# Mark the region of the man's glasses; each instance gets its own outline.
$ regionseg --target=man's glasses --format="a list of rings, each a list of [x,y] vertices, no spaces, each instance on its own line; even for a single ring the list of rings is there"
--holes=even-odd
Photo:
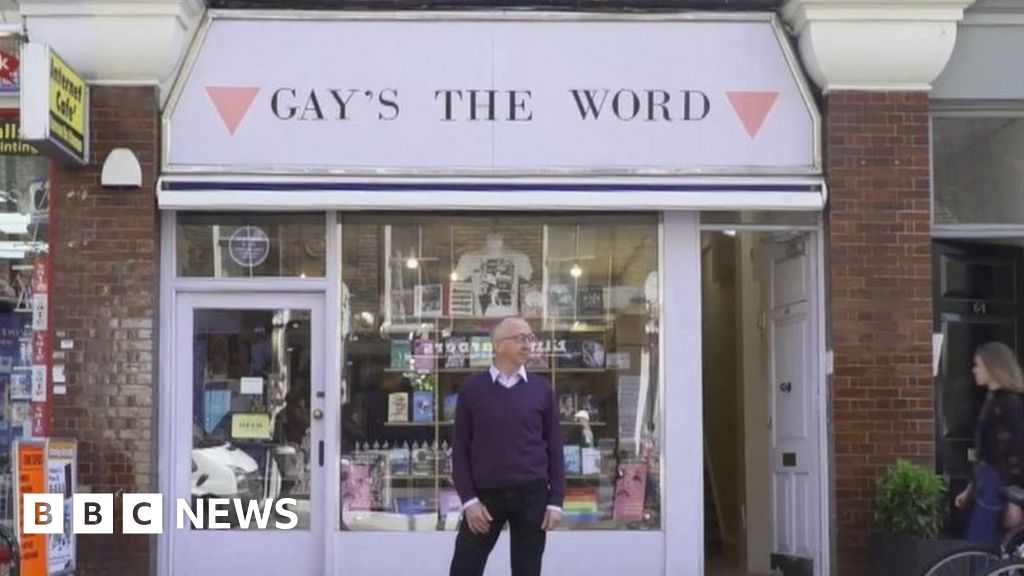
[[[504,337],[500,339],[503,341],[509,340],[514,341],[519,344],[535,343],[537,340],[536,336],[532,334],[518,334],[516,335]]]

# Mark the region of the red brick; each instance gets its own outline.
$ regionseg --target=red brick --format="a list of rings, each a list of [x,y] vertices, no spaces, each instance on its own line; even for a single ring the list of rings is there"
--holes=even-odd
[[[826,173],[830,189],[828,238],[830,269],[830,299],[834,356],[832,403],[836,466],[834,472],[837,551],[840,575],[864,574],[865,545],[874,526],[874,499],[877,479],[896,458],[905,458],[933,467],[934,451],[930,340],[932,325],[928,108],[926,94],[838,92],[827,96],[825,106]]]
[[[53,253],[52,323],[56,341],[70,339],[76,347],[64,355],[68,395],[55,397],[52,424],[54,435],[77,437],[80,443],[79,483],[91,486],[94,492],[148,492],[157,489],[153,465],[156,455],[153,406],[157,368],[152,353],[156,348],[154,330],[158,280],[157,274],[158,220],[155,189],[157,173],[159,111],[157,89],[150,87],[118,87],[96,86],[91,89],[91,165],[80,170],[57,169],[53,181]],[[120,535],[100,535],[78,539],[78,575],[136,576],[150,572],[150,538]],[[98,185],[102,163],[111,149],[126,145],[141,159],[144,186],[137,190],[107,190]],[[128,376],[145,376],[146,385],[126,386]],[[124,327],[145,325],[147,332]]]

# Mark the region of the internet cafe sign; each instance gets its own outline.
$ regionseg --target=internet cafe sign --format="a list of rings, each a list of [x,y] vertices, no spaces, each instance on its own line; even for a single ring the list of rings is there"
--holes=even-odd
[[[423,18],[349,17],[321,20],[212,18],[178,84],[164,121],[166,171],[460,173],[591,173],[600,171],[671,173],[684,171],[809,173],[818,170],[817,122],[808,91],[794,72],[792,55],[776,23],[768,17],[748,21],[654,20],[625,17],[564,17],[455,14],[444,20]]]
[[[88,112],[89,98],[88,86],[83,78],[45,44],[27,43],[22,46],[21,70],[21,127],[23,140],[32,143],[59,161],[72,165],[85,165],[88,161]]]

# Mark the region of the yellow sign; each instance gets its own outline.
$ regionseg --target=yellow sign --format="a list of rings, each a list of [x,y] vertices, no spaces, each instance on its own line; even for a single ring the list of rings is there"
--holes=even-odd
[[[231,436],[235,439],[255,439],[266,440],[271,438],[270,418],[268,414],[259,413],[245,414],[237,413],[232,416],[232,421]]]
[[[22,140],[20,136],[20,123],[18,119],[6,119],[0,118],[0,156],[35,156],[39,155],[39,150]]]
[[[49,104],[50,128],[51,135],[68,147],[74,154],[85,157],[86,118],[86,99],[87,93],[85,81],[57,55],[50,51]]]

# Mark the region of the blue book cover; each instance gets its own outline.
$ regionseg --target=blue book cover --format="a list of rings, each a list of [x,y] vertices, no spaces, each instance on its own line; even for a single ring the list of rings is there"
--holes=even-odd
[[[208,434],[212,432],[220,421],[230,410],[231,390],[214,390],[206,390],[204,394],[204,420],[203,425],[205,430]]]
[[[421,514],[435,511],[430,498],[418,497],[396,497],[395,501],[397,512],[401,514]]]
[[[458,395],[457,393],[451,393],[446,395],[445,394],[443,407],[444,411],[444,419],[447,421],[454,421],[457,407]]]
[[[434,395],[432,391],[421,390],[413,391],[413,422],[432,422],[434,419]]]
[[[388,455],[389,468],[391,476],[408,476],[410,471],[410,450],[407,448],[394,448],[389,450]]]
[[[565,475],[581,475],[582,465],[581,450],[579,445],[565,445],[563,448],[565,471]]]
[[[410,370],[412,366],[412,343],[408,340],[391,340],[391,368]]]

